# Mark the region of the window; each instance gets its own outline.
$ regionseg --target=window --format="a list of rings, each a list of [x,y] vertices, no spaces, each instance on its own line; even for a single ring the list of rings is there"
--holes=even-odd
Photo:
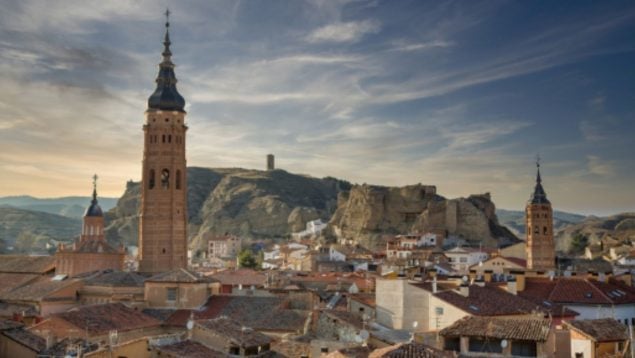
[[[171,143],[171,135],[168,135],[168,143]]]
[[[181,174],[180,170],[177,170],[176,173],[176,189],[179,190],[181,189]]]
[[[465,257],[461,257],[459,260],[460,263],[467,263],[467,258]]]
[[[155,172],[152,168],[149,173],[149,178],[148,185],[149,189],[153,189],[155,185]]]
[[[547,235],[548,230],[546,226],[544,227],[543,228],[543,235]]]
[[[511,349],[513,356],[536,357],[537,355],[537,347],[535,342],[531,341],[513,341]]]
[[[540,233],[540,229],[539,226],[535,226],[534,230],[534,234],[538,234]]]
[[[454,351],[459,352],[460,350],[460,337],[455,337],[451,338],[446,338],[444,344],[444,350]]]
[[[162,136],[162,142],[165,143],[166,141],[166,136],[164,133]]]
[[[240,348],[236,346],[231,346],[229,350],[229,354],[234,355],[239,355],[240,353]]]
[[[328,353],[329,351],[328,347],[321,347],[321,353]]]
[[[168,189],[169,187],[169,176],[170,174],[168,169],[163,169],[161,173],[161,184],[164,189]]]
[[[168,288],[167,291],[167,301],[171,301],[172,302],[176,301],[177,297],[177,288]]]
[[[498,353],[502,353],[501,340],[497,339],[487,339],[475,338],[471,337],[469,340],[469,352],[483,352]]]

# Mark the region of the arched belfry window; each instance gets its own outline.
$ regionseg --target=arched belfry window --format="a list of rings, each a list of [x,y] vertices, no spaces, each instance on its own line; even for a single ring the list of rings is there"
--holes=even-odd
[[[149,173],[149,178],[148,185],[149,189],[153,189],[155,185],[155,173],[154,169],[151,169]]]
[[[545,225],[543,228],[543,235],[547,235],[548,231],[548,229]]]
[[[169,187],[169,183],[170,177],[169,179],[170,174],[168,169],[163,169],[161,173],[161,184],[164,189],[168,189]]]
[[[534,234],[540,234],[540,230],[539,226],[535,226],[534,230]]]
[[[181,174],[180,170],[177,170],[176,173],[176,189],[179,190],[181,189]]]

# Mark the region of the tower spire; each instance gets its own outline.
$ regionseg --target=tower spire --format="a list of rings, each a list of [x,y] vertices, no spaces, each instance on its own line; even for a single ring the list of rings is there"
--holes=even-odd
[[[536,158],[537,176],[536,181],[537,183],[541,183],[540,168],[540,161],[541,159],[539,154],[537,154]]]
[[[97,181],[98,177],[97,174],[94,174],[93,179],[93,191],[92,198],[93,198],[91,203],[94,204],[98,203],[97,202],[97,193],[96,189],[97,185]]]
[[[166,18],[164,39],[163,43],[164,47],[162,54],[162,60],[159,66],[159,72],[155,82],[157,86],[154,92],[148,100],[148,110],[163,110],[184,112],[185,100],[178,92],[176,86],[177,81],[174,70],[175,66],[171,59],[172,53],[170,49],[171,42],[169,33],[170,21],[169,17],[171,13],[167,8],[164,14]]]

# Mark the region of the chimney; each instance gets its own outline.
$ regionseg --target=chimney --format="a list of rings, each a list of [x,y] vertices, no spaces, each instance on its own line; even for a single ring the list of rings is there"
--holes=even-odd
[[[492,279],[492,276],[493,270],[485,270],[484,273],[484,281],[490,283]]]
[[[432,285],[432,290],[433,294],[436,294],[438,290],[437,283],[437,281],[436,274],[433,278]]]
[[[514,295],[517,295],[517,283],[515,278],[513,277],[507,280],[507,292]]]
[[[469,286],[466,282],[462,282],[459,288],[459,294],[465,297],[469,297]]]
[[[598,281],[601,282],[605,282],[607,281],[606,276],[606,274],[604,272],[600,272],[598,275]]]
[[[587,270],[587,277],[586,277],[588,280],[597,279],[597,278],[596,273],[592,270]],[[595,275],[596,277],[594,277]]]
[[[477,275],[477,271],[475,270],[469,270],[469,281],[471,282],[475,280]]]
[[[521,271],[511,271],[510,273],[512,274],[516,283],[515,282],[516,290],[517,292],[521,292],[525,290],[526,281],[525,272]]]

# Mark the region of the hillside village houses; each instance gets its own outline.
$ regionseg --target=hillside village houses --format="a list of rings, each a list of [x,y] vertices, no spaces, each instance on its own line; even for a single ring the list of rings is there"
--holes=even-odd
[[[612,270],[598,271],[594,260],[585,271],[580,260],[561,268],[562,260],[556,261],[552,208],[543,187],[538,164],[535,188],[526,207],[526,240],[498,248],[481,247],[438,230],[378,235],[376,247],[363,247],[353,236],[330,241],[321,235],[329,226],[320,220],[306,222],[306,229],[287,238],[249,245],[251,240],[228,233],[219,237],[210,232],[203,245],[208,255],[195,261],[188,253],[187,190],[185,144],[185,101],[177,89],[167,20],[156,88],[148,100],[143,129],[144,147],[142,171],[138,269],[123,263],[124,250],[107,242],[95,188],[79,240],[71,247],[61,246],[55,256],[5,256],[0,259],[0,357],[341,357],[586,357],[605,356],[626,357],[632,352],[632,327],[635,323],[635,300],[633,251],[620,246],[607,247],[600,257]],[[239,267],[239,251],[253,248],[255,260],[249,267]],[[414,209],[403,214],[403,220],[414,221]]]

